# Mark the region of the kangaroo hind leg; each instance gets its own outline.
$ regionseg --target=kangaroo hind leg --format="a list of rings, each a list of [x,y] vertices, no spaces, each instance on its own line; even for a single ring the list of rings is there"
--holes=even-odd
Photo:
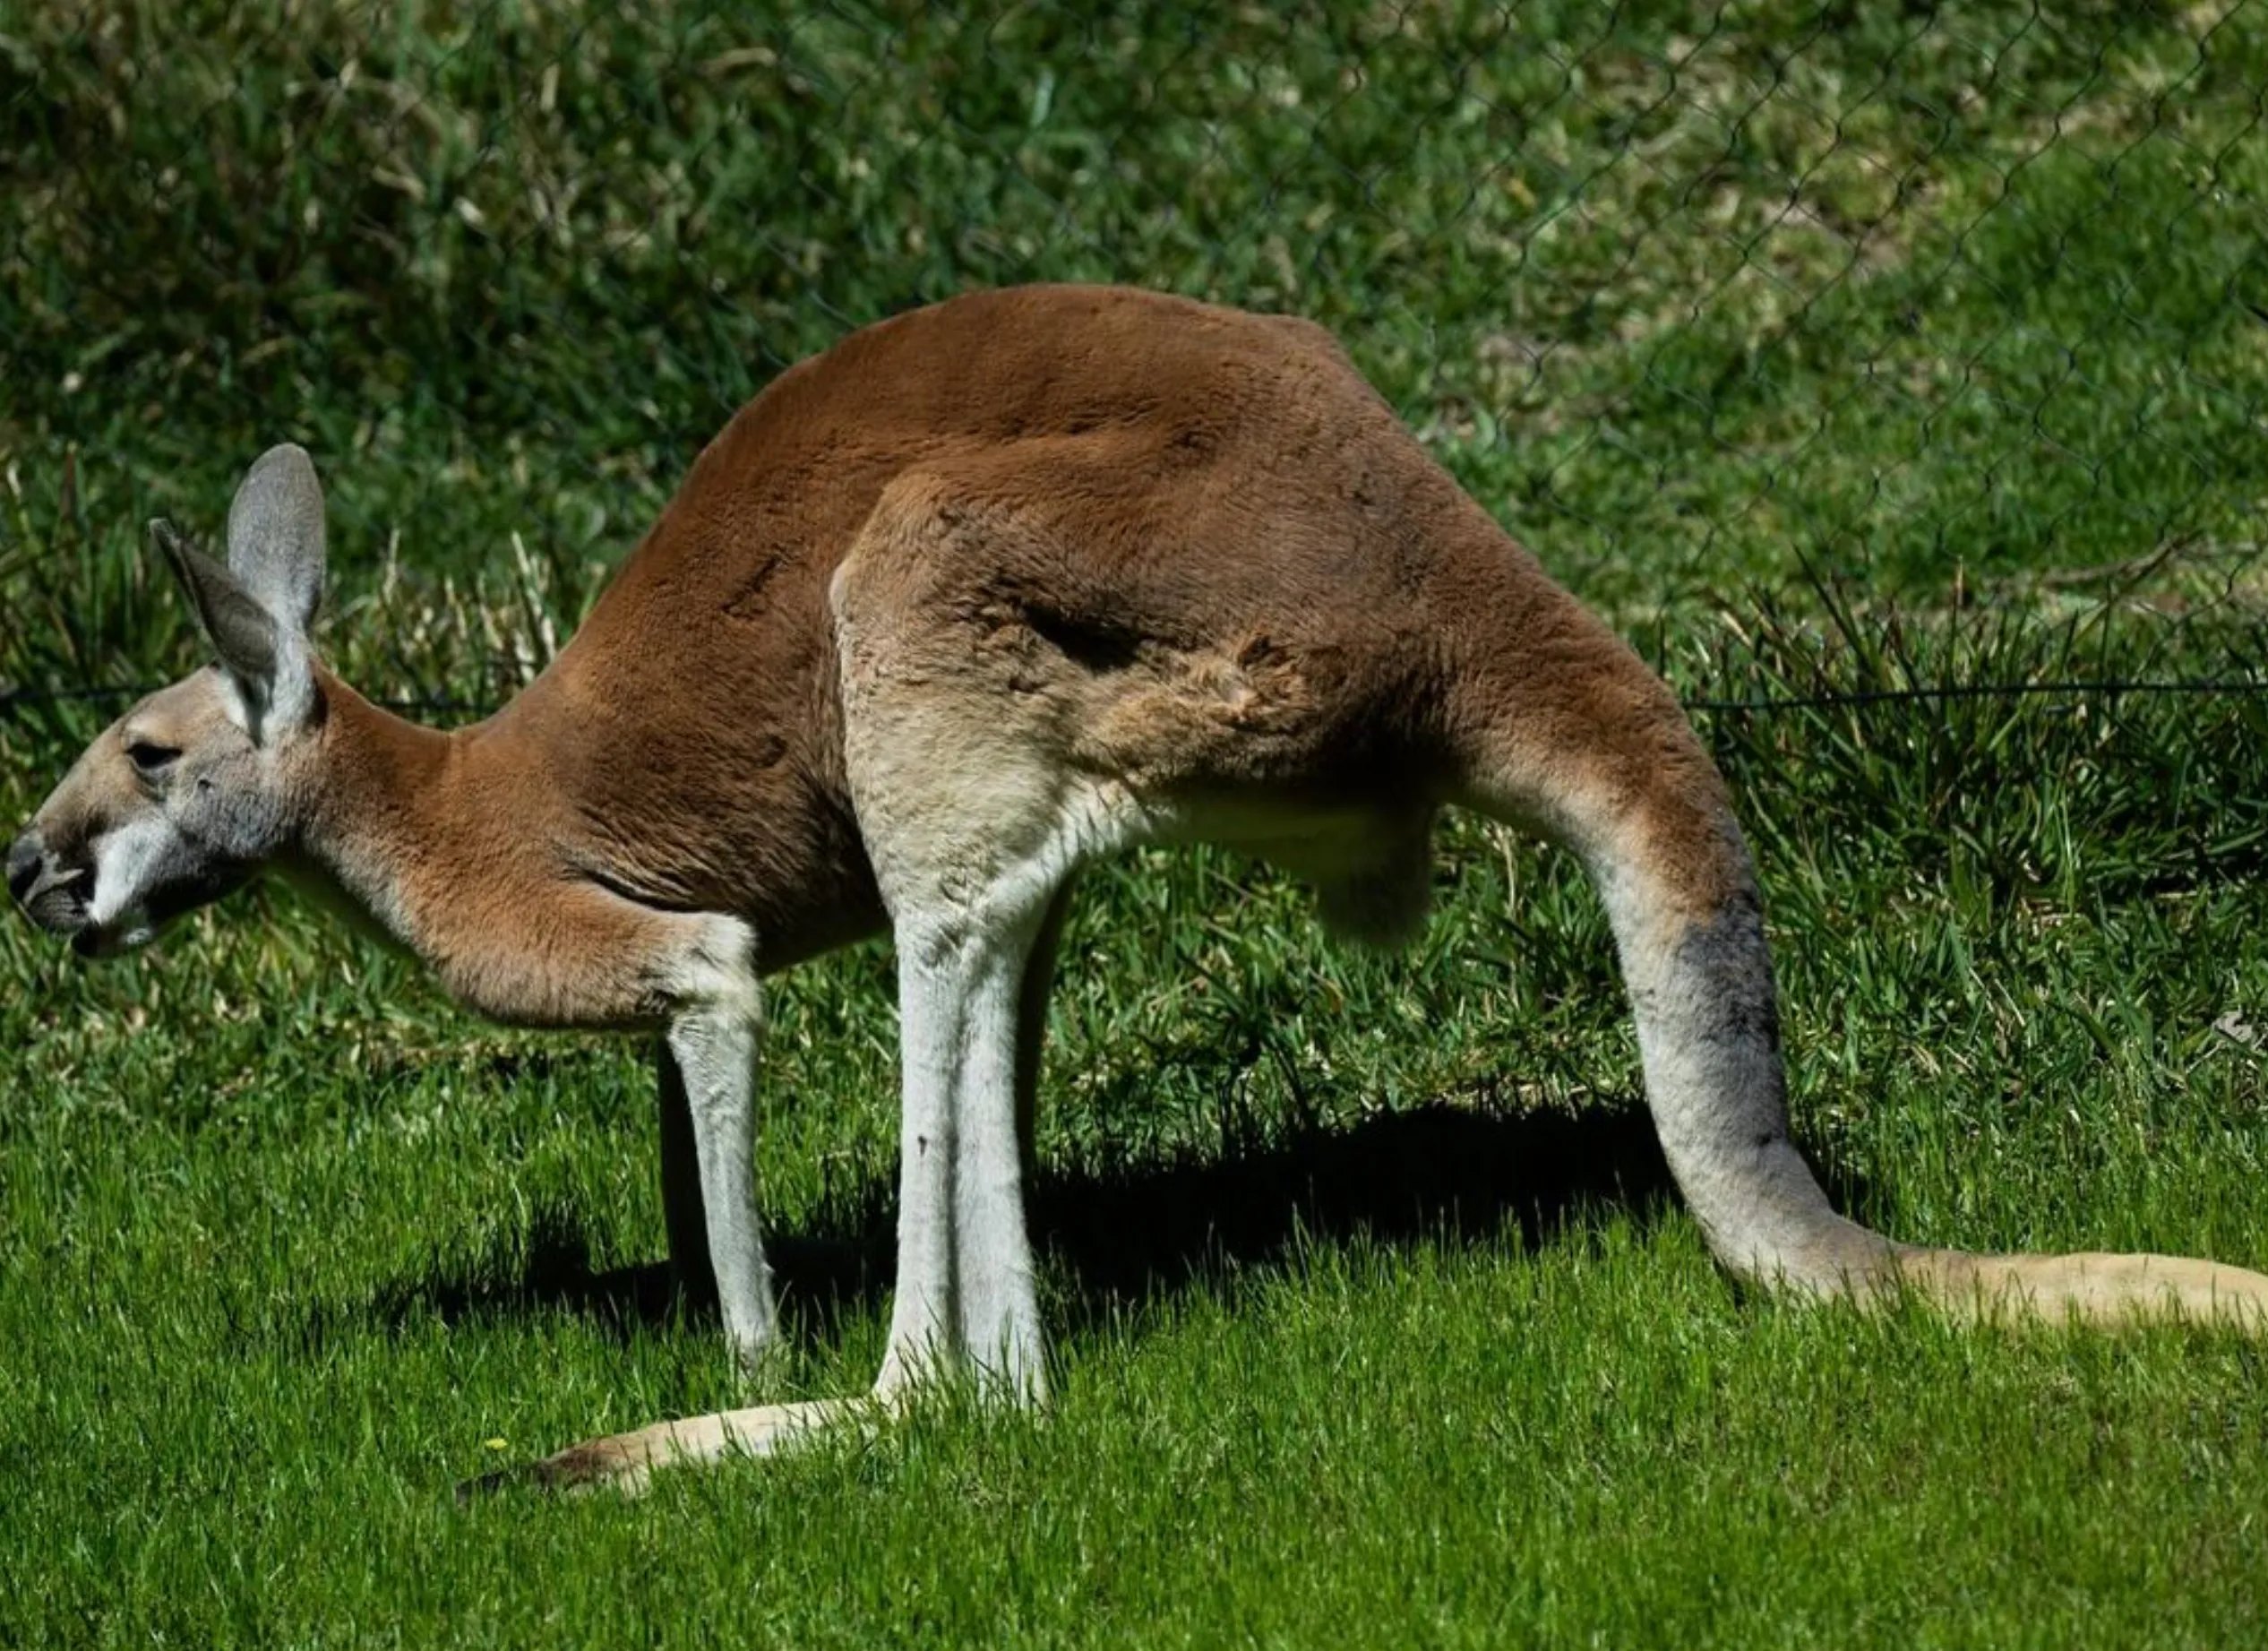
[[[991,582],[1006,557],[982,511],[953,507],[919,481],[892,488],[837,576],[831,591],[843,683],[846,773],[898,943],[903,1094],[898,1274],[880,1390],[893,1391],[930,1369],[972,1371],[988,1389],[1028,1400],[1044,1396],[1044,1347],[1025,1210],[1025,1097],[1034,1071],[1045,959],[1030,972],[1078,865],[1139,838],[1142,812],[1126,789],[1075,761],[1079,685],[1049,675],[1081,668],[1060,655],[1043,658],[1002,634],[1015,629]]]

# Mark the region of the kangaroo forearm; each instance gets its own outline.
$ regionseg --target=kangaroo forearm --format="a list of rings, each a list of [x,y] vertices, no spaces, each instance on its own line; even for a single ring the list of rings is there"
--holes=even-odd
[[[486,1016],[511,1024],[555,1028],[637,1028],[662,1026],[687,998],[692,976],[743,968],[753,978],[753,948],[717,933],[730,921],[644,907],[586,882],[563,882],[544,890],[515,890],[471,907],[424,913],[408,938],[453,997]]]

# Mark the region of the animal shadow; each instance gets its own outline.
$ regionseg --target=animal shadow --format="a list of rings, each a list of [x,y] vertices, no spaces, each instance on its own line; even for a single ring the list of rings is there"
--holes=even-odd
[[[1585,1217],[1619,1209],[1651,1221],[1672,1202],[1675,1190],[1649,1116],[1636,1105],[1507,1116],[1441,1102],[1373,1116],[1348,1128],[1308,1128],[1261,1148],[1092,1170],[1042,1171],[1030,1202],[1034,1239],[1063,1286],[1055,1307],[1078,1327],[1233,1270],[1284,1264],[1302,1248],[1355,1240],[1399,1247],[1419,1242],[1486,1243],[1513,1232],[1533,1249]],[[555,1202],[538,1207],[524,1245],[490,1257],[440,1265],[379,1293],[367,1316],[395,1329],[427,1313],[449,1322],[563,1311],[588,1315],[624,1337],[683,1315],[713,1317],[713,1297],[679,1290],[666,1261],[598,1269],[586,1228],[571,1206]],[[839,1194],[802,1230],[768,1235],[789,1334],[823,1340],[846,1313],[872,1310],[889,1286],[894,1256],[894,1193],[877,1177]],[[1847,1175],[1829,1177],[1844,1208],[1865,1204],[1867,1190]]]
[[[1585,1214],[1621,1208],[1650,1219],[1675,1193],[1650,1117],[1628,1108],[1507,1116],[1437,1103],[1373,1116],[1344,1129],[1306,1128],[1274,1147],[1058,1179],[1043,1176],[1034,1200],[1034,1237],[1068,1272],[1073,1315],[1090,1314],[1186,1289],[1192,1282],[1238,1269],[1282,1264],[1301,1248],[1361,1239],[1395,1248],[1423,1241],[1479,1243],[1515,1230],[1526,1248],[1543,1244]]]

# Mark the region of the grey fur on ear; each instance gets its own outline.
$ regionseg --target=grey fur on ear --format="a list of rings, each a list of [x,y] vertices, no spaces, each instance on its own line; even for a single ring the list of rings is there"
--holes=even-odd
[[[154,519],[148,524],[151,540],[160,548],[195,610],[201,626],[220,658],[220,663],[245,694],[248,710],[257,720],[274,703],[279,668],[279,628],[274,618],[227,567],[186,542],[166,520]]]
[[[323,589],[326,560],[323,496],[312,461],[304,448],[284,443],[269,449],[250,467],[232,502],[228,524],[228,565],[248,593],[260,603],[287,632],[304,636],[312,622]]]
[[[250,467],[231,503],[228,529],[228,556],[226,566],[194,548],[166,522],[152,521],[150,534],[175,570],[223,665],[241,692],[249,731],[259,740],[271,728],[297,727],[314,714],[316,694],[308,631],[322,594],[325,571],[323,500],[312,462],[304,449],[287,443],[271,448]]]

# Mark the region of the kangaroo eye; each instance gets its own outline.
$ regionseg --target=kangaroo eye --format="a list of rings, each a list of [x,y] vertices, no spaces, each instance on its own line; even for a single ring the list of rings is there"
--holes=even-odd
[[[162,772],[180,756],[180,749],[138,738],[126,745],[126,755],[138,772],[146,777],[152,777]]]

